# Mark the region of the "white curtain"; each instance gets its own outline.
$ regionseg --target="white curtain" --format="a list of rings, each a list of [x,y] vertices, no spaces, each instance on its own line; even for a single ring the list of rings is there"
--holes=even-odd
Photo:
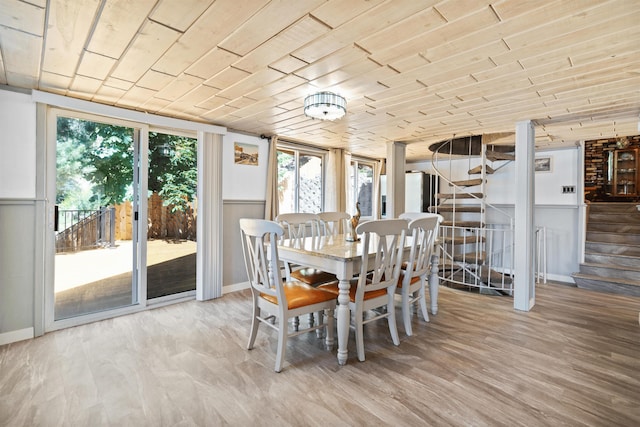
[[[266,197],[264,219],[271,220],[275,220],[279,212],[278,185],[277,145],[278,136],[272,136],[270,139],[267,175]]]
[[[380,186],[381,180],[381,176],[384,165],[384,160],[378,160],[374,165],[374,175],[373,179],[374,185],[374,202],[373,200],[374,218],[377,219],[381,219],[381,190]]]
[[[350,179],[351,169],[351,153],[347,152],[343,150],[343,163],[342,167],[343,173],[342,187],[344,203],[340,211],[345,211],[353,215],[355,212],[355,203],[351,202],[355,200],[355,196],[351,193],[353,192],[352,183]],[[348,206],[351,204],[353,206]]]
[[[325,185],[325,196],[324,211],[330,211],[347,212],[347,206],[349,183],[349,176],[350,154],[346,153],[343,149],[330,149],[328,155]]]
[[[223,135],[198,131],[198,198],[197,237],[196,298],[201,301],[221,297],[223,284],[222,277],[223,266],[222,255],[223,251],[222,224],[222,154]]]

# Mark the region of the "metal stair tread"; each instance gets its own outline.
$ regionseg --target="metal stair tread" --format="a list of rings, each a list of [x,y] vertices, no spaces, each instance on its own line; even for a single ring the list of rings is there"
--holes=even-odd
[[[482,199],[483,197],[483,193],[438,193],[437,196],[438,199],[444,199],[448,200],[455,199]]]
[[[479,165],[469,170],[468,173],[469,175],[480,174],[482,173],[482,165]],[[485,173],[486,174],[491,174],[495,173],[495,169],[487,165],[486,164]]]
[[[480,177],[476,179],[462,180],[458,181],[454,181],[449,184],[451,186],[456,185],[454,186],[467,187],[476,186],[482,184],[483,181]]]
[[[453,261],[458,262],[463,262],[475,265],[481,265],[485,260],[486,254],[482,251],[480,252],[468,252],[461,254],[455,255]],[[470,261],[478,260],[481,264],[477,264]]]
[[[511,161],[515,160],[515,154],[511,153],[499,152],[491,150],[486,150],[486,154],[485,155],[487,159],[491,161],[504,160],[511,160]]]
[[[440,224],[443,226],[456,226],[466,228],[480,228],[484,227],[485,224],[479,221],[444,221]]]
[[[482,243],[486,240],[484,236],[471,235],[469,236],[447,237],[439,239],[444,243],[457,245],[464,244],[473,244],[478,242]]]
[[[501,283],[508,284],[512,284],[513,280],[511,276],[504,274],[489,268],[485,268],[479,275],[484,282],[489,282],[492,284]]]
[[[449,212],[472,213],[482,213],[483,211],[482,206],[478,205],[474,205],[464,204],[460,205],[450,204],[442,204],[444,205],[437,206],[435,210],[439,212]]]

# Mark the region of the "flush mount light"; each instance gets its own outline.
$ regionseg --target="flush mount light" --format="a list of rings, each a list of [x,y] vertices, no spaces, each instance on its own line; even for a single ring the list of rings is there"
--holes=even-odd
[[[307,96],[304,101],[304,114],[309,117],[322,120],[331,120],[331,121],[342,118],[346,113],[346,101],[344,97],[330,92],[320,92]]]

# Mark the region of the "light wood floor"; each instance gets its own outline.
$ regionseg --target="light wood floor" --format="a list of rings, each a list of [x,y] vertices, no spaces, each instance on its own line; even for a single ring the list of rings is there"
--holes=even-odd
[[[348,365],[338,367],[334,350],[328,353],[312,333],[290,340],[284,372],[274,373],[276,334],[261,327],[254,351],[246,351],[250,312],[249,291],[236,292],[210,302],[188,302],[51,333],[36,339],[0,347],[0,426],[182,426],[253,425],[276,426],[379,425],[408,426],[424,425],[525,426],[640,426],[640,299],[598,293],[556,284],[538,285],[535,308],[527,313],[513,311],[511,298],[479,295],[441,288],[438,314],[428,324],[414,318],[414,336],[406,337],[400,321],[401,345],[394,348],[384,323],[366,325],[366,362],[358,362],[352,337]]]

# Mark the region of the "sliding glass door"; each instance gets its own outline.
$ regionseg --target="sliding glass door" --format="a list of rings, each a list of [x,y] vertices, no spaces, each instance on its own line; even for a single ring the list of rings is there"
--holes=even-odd
[[[150,132],[146,126],[53,110],[49,123],[55,130],[55,159],[48,160],[55,175],[49,174],[49,200],[56,200],[51,213],[53,234],[50,245],[53,255],[51,288],[48,292],[50,320],[54,322],[89,316],[108,317],[101,313],[178,297],[196,295],[197,140],[191,136],[156,130]]]
[[[56,118],[56,149],[55,206],[54,321],[131,305],[138,302],[138,283],[136,269],[139,252],[138,243],[137,221],[139,185],[138,161],[139,147],[139,130],[131,127],[74,117],[66,117],[61,115]]]
[[[148,300],[170,298],[175,295],[196,291],[196,248],[197,182],[197,139],[188,136],[152,131],[149,135],[148,204],[147,256],[146,269],[147,295]]]

